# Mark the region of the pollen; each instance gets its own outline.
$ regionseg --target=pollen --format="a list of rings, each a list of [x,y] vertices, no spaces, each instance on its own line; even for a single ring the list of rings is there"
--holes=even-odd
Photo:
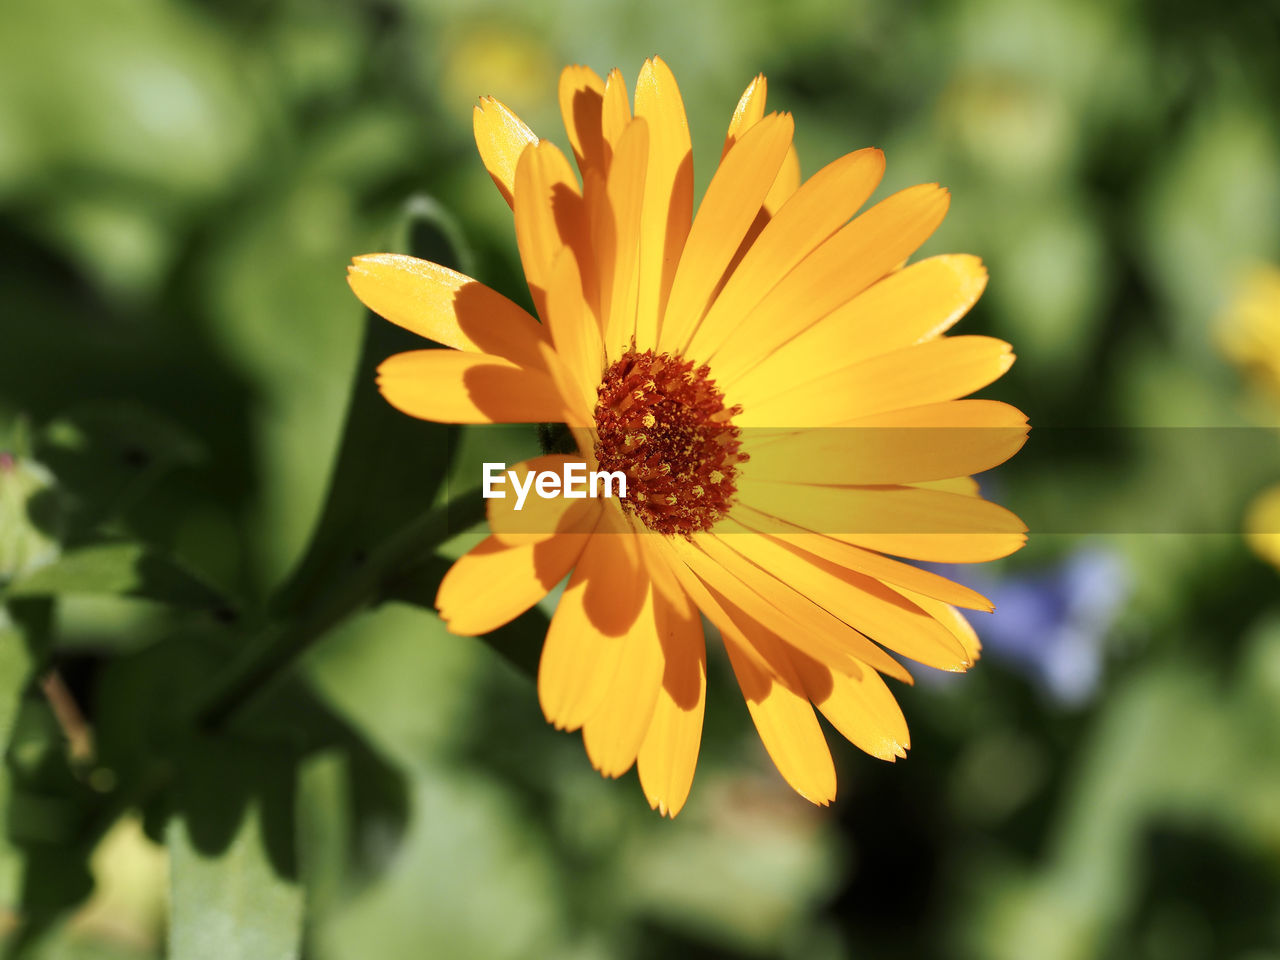
[[[737,466],[746,460],[733,419],[742,410],[725,405],[723,394],[709,375],[709,368],[669,354],[631,350],[608,368],[597,391],[595,451],[601,470],[625,472],[628,494],[622,506],[653,532],[687,537],[711,527],[728,512],[736,492]]]

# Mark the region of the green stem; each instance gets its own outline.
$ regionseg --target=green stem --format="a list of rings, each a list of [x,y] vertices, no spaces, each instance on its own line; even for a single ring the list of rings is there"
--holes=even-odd
[[[478,490],[472,490],[410,523],[353,566],[348,575],[319,593],[319,601],[290,624],[269,626],[248,643],[242,655],[213,683],[210,693],[201,701],[194,714],[196,726],[208,732],[222,729],[239,711],[292,666],[305,651],[342,621],[385,598],[387,584],[406,568],[422,562],[447,538],[484,518],[484,506]]]

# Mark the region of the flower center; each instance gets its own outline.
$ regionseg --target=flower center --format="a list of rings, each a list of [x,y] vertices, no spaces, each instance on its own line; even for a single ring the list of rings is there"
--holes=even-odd
[[[627,496],[622,505],[654,532],[687,536],[710,527],[726,513],[734,497],[737,465],[748,458],[740,449],[739,429],[731,424],[740,407],[728,408],[706,365],[694,369],[694,362],[650,350],[641,353],[631,350],[605,370],[594,412],[597,431],[595,453],[602,471],[622,471],[627,477]]]

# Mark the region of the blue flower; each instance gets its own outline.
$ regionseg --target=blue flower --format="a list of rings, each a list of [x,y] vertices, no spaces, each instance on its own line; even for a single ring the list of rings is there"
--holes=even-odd
[[[1104,641],[1131,589],[1131,575],[1122,558],[1112,550],[1092,544],[1075,550],[1058,565],[1040,572],[994,579],[955,569],[939,571],[982,592],[995,604],[995,614],[970,616],[986,655],[1027,675],[1055,701],[1074,706],[1087,702],[1095,693],[1102,675]]]

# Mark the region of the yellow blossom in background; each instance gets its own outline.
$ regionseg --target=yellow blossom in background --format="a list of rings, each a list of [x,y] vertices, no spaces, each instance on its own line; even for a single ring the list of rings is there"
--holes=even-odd
[[[1259,557],[1280,569],[1280,484],[1268,489],[1253,500],[1246,512],[1244,524],[1246,542]]]
[[[480,18],[455,24],[438,39],[440,55],[440,81],[444,88],[441,99],[445,105],[458,104],[460,119],[475,90],[491,84],[529,90],[556,65],[546,45],[527,32],[513,27],[501,19]]]
[[[1280,269],[1266,264],[1255,268],[1245,279],[1238,294],[1229,307],[1220,326],[1220,340],[1225,353],[1251,375],[1259,387],[1270,394],[1273,399],[1280,401]]]
[[[982,294],[987,274],[977,257],[947,254],[904,265],[944,218],[950,197],[936,183],[910,187],[859,213],[881,180],[885,157],[875,148],[850,152],[802,182],[788,113],[765,113],[766,80],[757,76],[732,114],[720,163],[694,216],[691,138],[679,90],[667,65],[657,57],[644,64],[631,102],[622,75],[569,66],[561,76],[560,103],[580,179],[563,153],[490,96],[474,112],[481,159],[512,209],[521,260],[540,322],[500,294],[443,266],[389,253],[356,257],[348,276],[357,297],[383,317],[447,347],[393,355],[379,368],[379,388],[394,407],[423,419],[452,423],[563,422],[577,443],[574,454],[537,457],[515,471],[559,470],[568,461],[627,475],[627,499],[536,500],[516,515],[512,498],[488,500],[491,535],[453,565],[441,584],[436,604],[452,632],[486,634],[526,611],[568,575],[543,647],[537,689],[546,718],[561,729],[581,730],[591,764],[613,778],[635,765],[649,805],[673,817],[687,800],[699,749],[706,689],[703,616],[716,625],[763,744],[786,780],[807,799],[825,805],[836,796],[835,769],[814,706],[852,743],[883,760],[906,756],[908,727],[883,677],[912,681],[895,654],[944,670],[966,670],[978,656],[978,639],[958,608],[990,610],[980,594],[903,560],[978,562],[1004,557],[1025,543],[1025,527],[1015,515],[981,497],[971,475],[1002,463],[1026,440],[1026,417],[1008,404],[964,398],[1002,376],[1014,359],[1008,343],[986,337],[945,335]],[[865,428],[854,438],[827,428]]]
[[[94,894],[67,921],[82,937],[99,939],[140,950],[153,950],[163,940],[165,920],[166,894],[169,881],[169,860],[166,849],[147,837],[139,817],[132,815],[123,818],[103,837],[94,852],[90,864],[94,879]]]
[[[1220,323],[1219,336],[1224,352],[1252,378],[1259,390],[1275,401],[1280,401],[1280,269],[1270,265],[1255,267],[1247,276]],[[1244,521],[1245,541],[1259,557],[1280,568],[1280,485],[1264,491],[1247,508]]]

